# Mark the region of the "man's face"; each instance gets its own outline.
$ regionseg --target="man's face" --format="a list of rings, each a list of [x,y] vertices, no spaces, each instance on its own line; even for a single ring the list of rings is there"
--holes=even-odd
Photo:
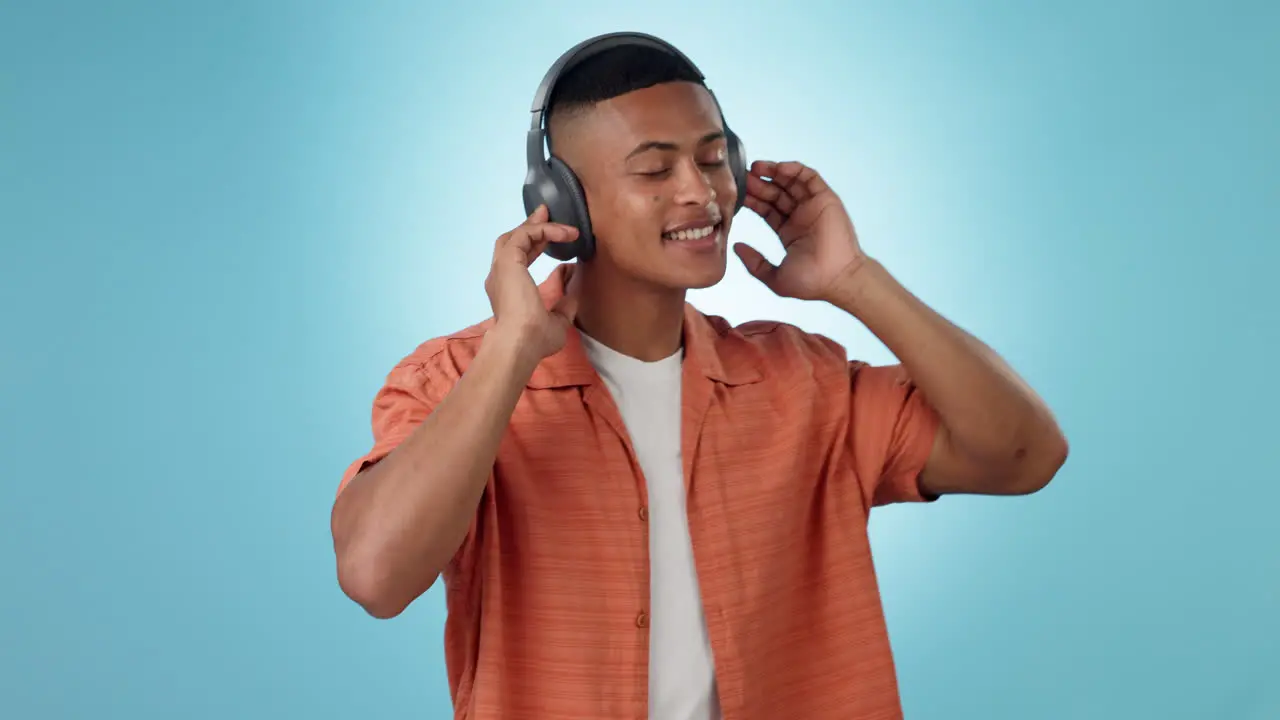
[[[593,263],[618,275],[668,289],[704,288],[715,284],[725,275],[727,238],[738,191],[728,163],[727,146],[715,102],[705,88],[693,83],[663,83],[597,104],[581,117],[570,120],[565,133],[556,137],[557,153],[573,169],[583,186],[597,243],[597,254]]]

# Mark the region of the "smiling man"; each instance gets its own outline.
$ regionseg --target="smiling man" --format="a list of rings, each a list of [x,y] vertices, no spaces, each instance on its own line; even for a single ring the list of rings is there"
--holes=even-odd
[[[895,502],[926,502],[948,493],[1020,495],[1044,488],[1066,459],[1067,443],[1046,405],[992,351],[924,305],[863,249],[843,204],[815,170],[795,162],[741,164],[740,150],[695,67],[651,37],[633,36],[562,70],[550,93],[550,164],[530,177],[558,177],[550,203],[497,239],[486,287],[494,315],[478,325],[424,343],[394,367],[373,404],[374,445],[343,475],[331,518],[340,585],[374,617],[394,617],[442,577],[448,605],[445,651],[456,717],[705,720],[901,718],[898,688],[866,530],[872,507]],[[787,252],[777,267],[747,245],[735,245],[736,256],[764,287],[780,296],[833,304],[876,334],[902,363],[878,368],[847,358],[840,345],[787,323],[758,321],[734,327],[687,304],[687,290],[715,285],[725,274],[732,220],[743,205],[767,220]],[[539,287],[527,267],[544,252],[579,261],[562,265]]]

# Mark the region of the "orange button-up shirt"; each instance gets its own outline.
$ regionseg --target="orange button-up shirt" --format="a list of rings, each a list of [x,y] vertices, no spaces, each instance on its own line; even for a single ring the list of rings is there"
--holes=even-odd
[[[873,505],[926,500],[917,484],[937,426],[936,414],[899,369],[848,361],[842,346],[778,322],[751,322],[738,327],[685,306],[682,447],[689,525],[724,720],[879,720],[901,717],[898,687],[868,539],[868,514]],[[576,332],[570,332],[566,347],[537,366],[518,402],[466,540],[443,573],[447,602],[444,655],[457,719],[518,719],[647,720],[649,572],[645,481],[619,412],[583,350]],[[440,403],[474,358],[490,321],[422,344],[390,372],[372,407],[373,448],[346,469],[339,490],[361,469],[387,455]],[[548,307],[562,294],[568,266],[562,266],[539,288]]]

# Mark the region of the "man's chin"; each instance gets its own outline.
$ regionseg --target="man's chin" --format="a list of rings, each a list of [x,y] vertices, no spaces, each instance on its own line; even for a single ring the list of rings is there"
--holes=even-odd
[[[693,290],[709,288],[718,284],[726,276],[726,267],[723,258],[719,263],[711,264],[703,263],[704,267],[685,267],[669,276],[666,283],[669,287],[687,290]]]

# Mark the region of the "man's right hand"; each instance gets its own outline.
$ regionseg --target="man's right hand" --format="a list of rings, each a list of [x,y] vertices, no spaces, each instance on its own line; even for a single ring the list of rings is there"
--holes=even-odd
[[[556,306],[548,310],[528,269],[550,242],[572,242],[579,235],[577,229],[566,225],[549,222],[548,208],[544,205],[539,207],[520,225],[496,240],[490,272],[484,284],[496,319],[494,332],[513,341],[530,362],[535,363],[563,348],[577,309],[577,294],[569,291]]]

